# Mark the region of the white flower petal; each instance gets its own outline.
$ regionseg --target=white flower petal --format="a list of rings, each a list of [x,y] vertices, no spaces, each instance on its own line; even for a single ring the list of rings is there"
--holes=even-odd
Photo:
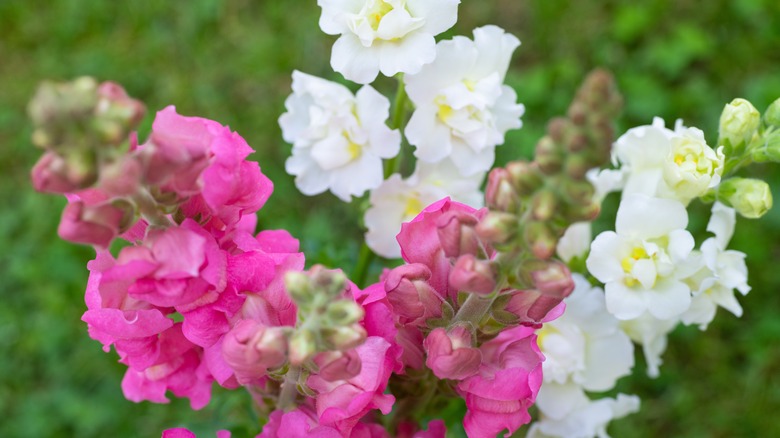
[[[633,194],[623,198],[618,209],[616,221],[616,232],[621,235],[628,235],[643,239],[655,238],[665,235],[674,230],[683,229],[687,226],[688,218],[686,209],[680,202],[669,199],[654,198],[639,194]]]
[[[347,79],[360,84],[367,84],[374,81],[378,75],[380,62],[379,53],[371,48],[367,48],[363,46],[358,38],[350,34],[344,34],[333,45],[331,57],[331,66],[335,71],[340,73]]]

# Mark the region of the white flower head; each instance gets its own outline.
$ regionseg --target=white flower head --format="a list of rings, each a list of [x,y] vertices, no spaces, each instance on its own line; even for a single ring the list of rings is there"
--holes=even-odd
[[[693,236],[685,229],[688,219],[685,207],[675,200],[652,198],[638,193],[623,198],[617,212],[616,232],[609,231],[599,234],[593,242],[586,264],[591,274],[604,283],[607,310],[621,320],[634,319],[647,312],[660,319],[666,319],[678,316],[688,309],[691,301],[690,287],[679,279],[689,276],[695,270],[687,260],[694,246]]]
[[[722,307],[738,317],[742,315],[742,309],[734,294],[734,288],[744,295],[750,291],[750,287],[747,283],[747,270],[744,253],[726,248],[733,234],[736,221],[736,210],[717,202],[713,205],[712,214],[706,230],[714,233],[714,237],[709,238],[702,243],[700,254],[701,260],[699,272],[686,279],[693,292],[693,298],[691,306],[682,316],[682,321],[686,324],[698,324],[703,331],[714,317],[718,306]]]
[[[365,224],[368,230],[365,236],[367,245],[378,255],[388,258],[397,258],[401,256],[401,251],[395,236],[400,232],[402,223],[412,220],[427,206],[448,196],[454,200],[478,208],[482,206],[483,196],[479,189],[485,174],[479,174],[466,178],[461,177],[451,164],[445,163],[434,165],[418,162],[414,173],[405,180],[398,174],[392,175],[377,188],[371,192],[370,200],[371,206],[365,213]]]
[[[460,35],[439,43],[436,48],[436,60],[422,68],[419,73],[405,76],[406,90],[416,108],[405,130],[406,138],[416,147],[415,155],[419,160],[432,163],[450,159],[464,176],[486,171],[491,167],[495,158],[495,147],[503,143],[506,131],[523,126],[520,119],[524,112],[524,105],[516,103],[516,95],[513,89],[503,84],[512,53],[520,44],[518,39],[497,26],[485,26],[474,30],[474,41]]]
[[[423,65],[432,62],[436,54],[434,36],[447,30],[456,23],[459,0],[317,0],[322,12],[319,22],[321,29],[327,34],[340,36],[332,48],[331,66],[349,80],[364,84],[372,82],[380,71],[387,77],[400,73],[417,73]]]
[[[590,438],[594,437],[605,438],[609,437],[606,430],[610,421],[624,417],[639,410],[640,400],[637,396],[618,394],[616,398],[603,398],[595,400],[591,400],[583,393],[582,389],[572,384],[565,385],[544,383],[541,388],[537,397],[536,404],[541,413],[541,418],[532,424],[525,438]]]
[[[581,257],[585,255],[589,249],[592,239],[591,222],[576,222],[568,227],[559,240],[556,249],[556,253],[560,259],[567,263],[575,257]]]
[[[667,336],[680,322],[679,318],[661,319],[655,318],[650,313],[645,313],[637,318],[621,322],[620,325],[623,331],[635,342],[642,345],[644,355],[647,366],[647,375],[652,378],[658,377],[659,373],[659,368],[662,363],[661,355],[664,353],[667,345]]]
[[[389,129],[384,123],[389,114],[389,101],[370,86],[363,86],[355,96],[342,85],[296,71],[293,74],[293,94],[284,102],[287,110],[279,120],[285,141],[293,143],[292,156],[286,161],[286,171],[295,177],[296,186],[303,194],[311,196],[328,190],[347,203],[353,196],[360,196],[367,190],[378,187],[383,179],[383,158],[393,158],[400,151],[400,131]]]
[[[619,327],[619,321],[606,310],[603,290],[592,287],[582,275],[573,274],[575,288],[571,295],[565,299],[566,309],[563,315],[555,320],[544,324],[537,333],[539,346],[546,359],[543,364],[545,384],[554,382],[560,384],[571,382],[589,391],[606,391],[612,388],[620,377],[628,375],[634,364],[633,345],[630,339]]]
[[[624,194],[641,193],[651,196],[676,199],[687,205],[693,199],[704,194],[708,189],[716,186],[720,181],[725,159],[721,146],[715,151],[707,145],[701,130],[683,126],[681,120],[677,121],[675,131],[666,128],[662,119],[654,118],[653,124],[630,129],[616,141],[613,147],[613,162],[620,166],[620,171],[625,173],[625,181]]]

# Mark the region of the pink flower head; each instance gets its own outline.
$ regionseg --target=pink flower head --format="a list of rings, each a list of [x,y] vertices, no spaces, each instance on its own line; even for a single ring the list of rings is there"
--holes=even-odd
[[[128,368],[122,382],[123,393],[128,400],[136,402],[146,400],[158,403],[167,403],[166,391],[170,390],[176,396],[189,398],[192,409],[200,409],[208,404],[211,394],[211,383],[213,379],[202,359],[202,349],[187,341],[181,332],[181,324],[177,323],[161,335],[154,348],[144,347],[145,349],[159,352],[157,359],[152,365],[143,369]]]
[[[396,238],[400,246],[403,259],[408,263],[420,263],[428,267],[431,272],[430,285],[444,297],[456,299],[457,290],[449,288],[449,280],[450,262],[442,247],[438,232],[438,219],[451,210],[474,214],[477,210],[464,204],[451,201],[448,197],[428,206],[416,217],[412,221],[402,224],[401,231]]]
[[[221,292],[226,287],[226,255],[220,249],[212,236],[191,219],[187,219],[178,227],[173,227],[163,230],[152,230],[148,232],[144,246],[126,247],[119,254],[117,265],[107,276],[114,278],[133,281],[128,290],[129,295],[137,299],[162,307],[184,306],[200,298],[209,291]]]
[[[185,428],[173,428],[171,429],[167,429],[162,432],[161,438],[197,438],[196,434]]]
[[[287,358],[287,340],[281,328],[275,327],[268,327],[251,320],[242,320],[226,335],[222,343],[222,352],[224,360],[233,370],[239,383],[244,385],[253,383],[267,374],[267,370],[276,368],[284,364]]]
[[[464,326],[457,326],[448,331],[443,328],[437,328],[430,332],[423,343],[427,354],[426,364],[438,378],[445,379],[462,380],[475,374],[481,365],[482,355],[480,349],[472,347],[472,335]]]
[[[320,353],[314,356],[313,360],[319,369],[318,374],[321,378],[330,381],[347,380],[359,374],[363,365],[355,349],[343,352],[341,351],[331,351]]]
[[[519,326],[501,332],[497,337],[482,344],[480,348],[483,358],[482,365],[477,374],[459,382],[457,389],[466,401],[468,411],[464,419],[464,426],[469,437],[494,437],[504,429],[508,429],[507,437],[520,427],[532,420],[527,409],[534,403],[542,382],[542,362],[544,358],[536,343],[536,336],[532,327]]]
[[[385,340],[379,337],[373,336],[367,338],[365,342],[355,349],[361,362],[361,369],[359,374],[346,380],[336,381],[329,381],[315,374],[310,377],[307,382],[310,388],[317,392],[316,405],[320,425],[334,427],[347,436],[360,419],[371,410],[378,409],[385,415],[389,413],[395,400],[393,396],[384,393],[390,375],[396,359],[389,354],[391,345]]]
[[[556,319],[563,314],[565,307],[564,301],[555,297],[543,294],[536,290],[522,290],[515,291],[505,309],[519,317],[519,322],[526,324],[536,325]]]
[[[268,420],[261,433],[255,438],[341,438],[345,436],[336,429],[332,427],[320,425],[317,420],[314,413],[304,406],[289,412],[285,412],[278,410],[271,413]]]
[[[427,282],[431,276],[431,271],[425,265],[418,263],[405,264],[391,270],[387,275],[384,284],[388,299],[401,324],[423,325],[426,320],[440,317],[442,313],[442,304],[444,300]]]

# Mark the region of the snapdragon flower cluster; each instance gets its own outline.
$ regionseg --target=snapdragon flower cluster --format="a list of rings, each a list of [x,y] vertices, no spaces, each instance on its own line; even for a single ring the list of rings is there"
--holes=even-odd
[[[520,44],[519,40],[496,26],[484,26],[474,30],[472,39],[462,36],[436,43],[434,37],[455,25],[459,0],[421,0],[349,2],[321,0],[322,14],[319,23],[325,33],[339,36],[332,49],[331,66],[347,79],[365,85],[354,95],[343,85],[296,71],[293,75],[292,94],[286,101],[286,111],[279,120],[285,140],[294,146],[286,167],[302,194],[313,195],[329,191],[345,202],[369,192],[370,207],[365,211],[366,243],[374,253],[387,258],[400,258],[401,252],[395,238],[402,223],[411,220],[426,206],[446,196],[476,208],[481,207],[480,185],[495,159],[495,147],[502,144],[507,130],[520,128],[524,107],[518,103],[516,94],[504,81],[512,53]],[[384,123],[390,116],[391,103],[369,84],[380,74],[398,77],[398,89],[389,126]],[[401,171],[402,145],[409,142],[417,160],[413,173],[404,177]],[[407,112],[411,104],[415,108],[410,117]]]
[[[87,332],[108,352],[112,347],[127,370],[121,386],[127,400],[166,403],[168,394],[189,399],[193,410],[208,405],[213,385],[249,391],[264,423],[258,437],[445,437],[448,429],[437,409],[459,398],[467,411],[461,423],[469,437],[511,436],[525,424],[528,437],[604,437],[609,422],[640,409],[637,395],[602,396],[634,368],[634,342],[642,346],[649,376],[657,376],[668,335],[680,322],[706,328],[721,306],[737,316],[743,313],[734,293],[748,294],[746,254],[728,249],[738,217],[758,218],[772,207],[767,183],[734,175],[752,162],[780,162],[780,98],[762,115],[748,102],[739,98],[724,108],[716,147],[709,147],[702,131],[679,123],[671,130],[659,119],[626,132],[613,143],[613,122],[622,103],[610,74],[599,69],[587,77],[564,116],[552,120],[531,161],[514,161],[489,172],[484,197],[478,190],[508,129],[520,128],[524,109],[504,80],[517,39],[494,25],[474,29],[473,40],[462,36],[436,43],[435,37],[456,23],[458,0],[319,0],[322,31],[339,36],[333,48],[331,66],[347,79],[364,85],[354,94],[344,85],[296,71],[281,123],[284,139],[294,146],[285,167],[305,196],[329,191],[345,202],[369,192],[366,243],[378,255],[403,261],[364,287],[362,276],[351,282],[341,270],[315,265],[307,269],[297,240],[285,230],[257,230],[257,213],[274,191],[243,138],[215,121],[178,115],[172,106],[157,112],[148,139],[140,144],[136,130],[145,108],[116,84],[83,78],[67,84],[44,83],[28,108],[36,128],[32,141],[46,151],[32,171],[33,186],[40,191],[67,196],[59,231],[61,238],[95,247],[85,298]],[[590,222],[599,215],[602,199],[612,191],[622,191],[614,229],[591,238]],[[712,203],[707,239],[698,244],[688,227],[687,207],[695,202]],[[380,74],[399,77],[394,105],[369,84]],[[417,161],[411,175],[401,174],[402,152],[408,142]],[[180,428],[163,431],[163,438],[192,437],[192,432]]]

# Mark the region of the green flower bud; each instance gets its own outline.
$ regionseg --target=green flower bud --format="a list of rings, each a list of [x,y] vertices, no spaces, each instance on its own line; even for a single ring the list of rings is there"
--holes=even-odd
[[[780,128],[780,97],[768,107],[764,115],[764,120],[767,125],[774,126]]]
[[[769,186],[765,181],[751,178],[741,178],[735,177],[722,182],[718,187],[717,196],[718,200],[734,208],[742,216],[753,219],[763,216],[772,206],[772,196]]]
[[[292,365],[299,366],[314,355],[317,351],[317,346],[316,339],[312,331],[305,329],[296,329],[290,338],[289,345],[289,359]]]
[[[345,351],[360,345],[365,341],[367,334],[364,328],[357,324],[346,327],[338,327],[326,328],[322,330],[322,335],[324,343],[324,347],[329,350]]]
[[[518,231],[518,218],[514,214],[501,212],[491,211],[480,221],[476,228],[477,233],[479,237],[494,244],[499,244],[506,243],[516,235]]]
[[[356,302],[349,300],[337,300],[329,305],[324,315],[324,324],[332,327],[341,326],[346,326],[354,323],[362,319],[364,315],[364,311]]]
[[[306,273],[302,272],[291,272],[293,271],[285,273],[284,281],[285,285],[287,291],[291,297],[298,305],[309,300],[312,294],[312,289],[310,279]]]
[[[738,150],[739,146],[749,142],[758,128],[760,123],[760,115],[757,109],[747,100],[741,98],[737,98],[725,106],[720,118],[719,132],[720,136],[719,143],[725,146],[725,151],[727,156],[732,156]]]

